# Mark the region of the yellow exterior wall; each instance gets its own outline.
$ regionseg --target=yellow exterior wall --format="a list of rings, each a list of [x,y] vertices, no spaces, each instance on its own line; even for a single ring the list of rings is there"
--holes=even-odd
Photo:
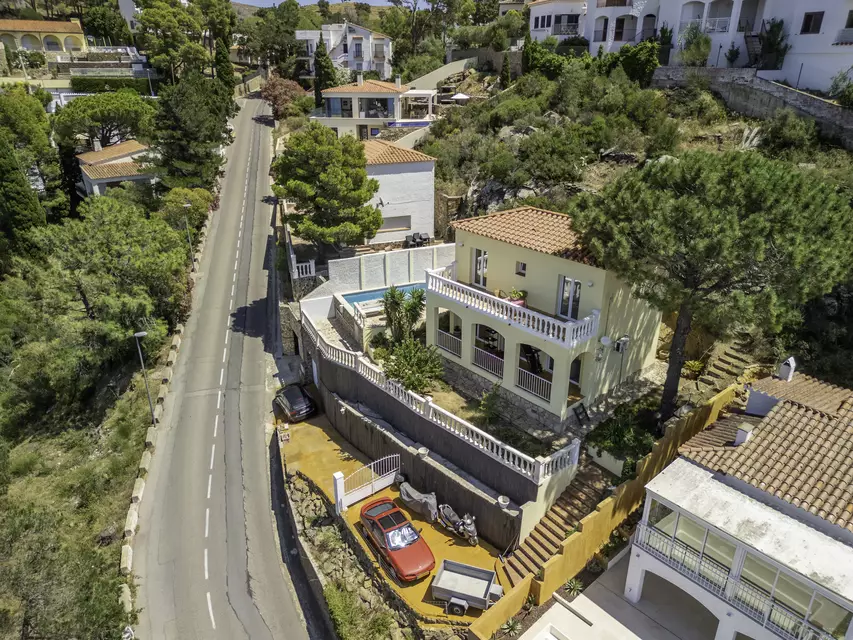
[[[527,291],[527,307],[548,315],[556,314],[559,297],[559,278],[564,275],[580,281],[582,285],[578,317],[584,318],[600,310],[598,335],[574,348],[567,348],[432,293],[427,292],[427,340],[431,344],[435,341],[436,308],[448,309],[460,317],[463,326],[461,359],[442,351],[444,356],[493,381],[497,378],[470,364],[473,344],[473,324],[483,324],[499,332],[506,342],[504,372],[502,386],[564,419],[568,411],[566,402],[570,364],[582,353],[581,390],[587,405],[654,361],[661,314],[645,302],[630,295],[630,289],[605,270],[458,230],[456,238],[456,275],[459,282],[472,285],[474,248],[488,251],[488,260],[486,289],[493,295],[497,289],[507,293],[514,288]],[[515,375],[521,342],[536,347],[554,358],[553,384],[550,403],[516,387]],[[614,341],[626,334],[630,335],[630,345],[625,355],[600,345],[599,339],[606,334]],[[526,262],[526,276],[516,275],[516,262]]]
[[[30,50],[43,51],[49,51],[44,43],[46,37],[55,37],[58,41],[61,48],[59,51],[66,52],[65,41],[69,36],[75,38],[80,48],[79,51],[88,51],[88,45],[85,36],[81,33],[64,33],[42,32],[14,32],[4,31],[0,33],[0,38],[4,43],[8,43],[10,37],[14,42],[15,45],[14,50],[22,49],[22,38],[28,36],[38,40],[41,46]]]
[[[577,531],[564,540],[558,553],[546,562],[541,573],[536,576],[528,575],[516,588],[533,594],[537,605],[545,602],[567,581],[579,573],[609,539],[611,534],[626,518],[629,514],[640,506],[645,496],[645,486],[678,456],[678,448],[695,435],[717,420],[722,409],[733,401],[738,387],[733,384],[712,398],[705,404],[667,428],[665,436],[655,444],[652,452],[637,463],[637,477],[620,485],[612,495],[598,504],[595,511],[581,520]],[[471,626],[470,630],[477,639],[487,640],[504,622],[518,613],[525,601],[514,598],[499,609],[493,608]]]

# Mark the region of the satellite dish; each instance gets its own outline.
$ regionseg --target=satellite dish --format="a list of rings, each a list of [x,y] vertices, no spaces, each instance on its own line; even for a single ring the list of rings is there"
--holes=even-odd
[[[603,336],[600,340],[600,342],[603,346],[608,347],[612,344],[612,339],[607,336]]]

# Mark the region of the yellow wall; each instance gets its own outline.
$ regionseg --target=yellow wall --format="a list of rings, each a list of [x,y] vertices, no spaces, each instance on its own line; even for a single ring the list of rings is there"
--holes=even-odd
[[[523,607],[531,590],[533,575],[528,575],[521,582],[508,592],[489,609],[482,614],[469,628],[469,638],[476,638],[480,640],[489,640],[507,620],[516,615]]]
[[[586,405],[654,362],[661,314],[645,302],[630,295],[630,289],[611,274],[602,269],[494,240],[459,230],[456,236],[456,272],[458,281],[471,285],[474,248],[488,251],[487,290],[492,293],[499,289],[507,293],[513,288],[527,290],[527,307],[551,315],[556,313],[559,296],[559,277],[564,275],[580,281],[582,285],[578,317],[581,319],[600,309],[599,328],[596,338],[569,349],[434,294],[427,293],[427,336],[430,343],[434,341],[435,307],[450,309],[463,320],[462,358],[443,353],[446,357],[470,368],[472,341],[471,328],[474,323],[486,325],[499,332],[507,342],[502,386],[565,419],[569,369],[572,359],[582,354],[581,390]],[[514,379],[520,343],[530,344],[554,358],[553,386],[550,404],[517,388]],[[630,345],[625,355],[600,345],[599,340],[605,334],[614,341],[626,334],[630,336]],[[516,262],[526,262],[526,277],[515,274]],[[480,369],[473,370],[487,378],[497,380]]]
[[[63,33],[41,32],[11,32],[5,31],[0,33],[0,39],[6,44],[10,44],[14,41],[14,46],[13,50],[25,48],[22,45],[22,39],[26,36],[39,41],[39,46],[30,48],[30,50],[45,51],[50,51],[45,44],[45,38],[52,37],[56,38],[61,49],[53,49],[53,51],[62,52],[72,51],[66,48],[65,44],[66,38],[71,37],[75,39],[80,51],[87,51],[88,47],[85,36],[81,33]]]

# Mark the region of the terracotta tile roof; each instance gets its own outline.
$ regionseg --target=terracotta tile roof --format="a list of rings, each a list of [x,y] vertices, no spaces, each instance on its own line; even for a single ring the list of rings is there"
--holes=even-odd
[[[724,446],[733,446],[736,434],[741,424],[746,423],[755,426],[761,423],[764,417],[753,416],[738,412],[733,412],[722,417],[685,443],[682,448],[690,447],[690,451],[701,451],[714,450]]]
[[[367,165],[380,165],[406,163],[435,162],[435,158],[414,150],[398,146],[386,141],[378,140],[368,140],[364,142],[364,147]]]
[[[23,20],[0,20],[0,32],[29,32],[52,33],[69,33],[82,34],[83,31],[79,23],[68,21]]]
[[[679,449],[682,455],[713,471],[727,474],[853,533],[853,398],[849,398],[834,416],[790,400],[781,401],[758,423],[748,441],[736,447],[730,442],[732,428],[737,426],[731,422],[715,427],[716,423],[687,442]],[[737,416],[738,423],[743,421],[744,416]]]
[[[523,207],[457,221],[451,224],[454,228],[496,240],[574,261],[596,266],[594,259],[582,245],[580,236],[573,230],[571,217],[564,214],[531,207]]]
[[[354,23],[349,23],[350,26],[357,27],[366,31],[370,32],[375,36],[379,36],[383,38],[390,38],[387,35],[377,31],[368,28]]]
[[[751,388],[782,400],[790,400],[825,413],[837,414],[844,402],[853,396],[853,391],[827,383],[797,372],[789,382],[773,376],[764,378],[751,384]]]
[[[117,162],[115,163],[92,165],[82,165],[81,169],[89,178],[94,180],[103,179],[109,179],[127,177],[132,177],[145,172],[136,162]]]
[[[99,151],[92,151],[77,155],[77,157],[81,164],[100,164],[105,162],[145,151],[150,147],[132,139],[113,145],[106,147]]]
[[[401,87],[397,87],[395,83],[369,79],[365,79],[362,86],[357,83],[358,82],[325,89],[321,93],[363,93],[367,94],[376,93],[399,94],[406,92],[410,88],[406,85],[402,85]]]

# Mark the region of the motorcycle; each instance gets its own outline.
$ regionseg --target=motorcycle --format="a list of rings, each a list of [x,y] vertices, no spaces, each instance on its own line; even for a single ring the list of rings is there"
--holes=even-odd
[[[452,508],[446,504],[442,504],[438,506],[438,521],[442,526],[456,535],[466,540],[473,546],[478,545],[478,535],[475,523],[475,517],[466,513],[461,519]]]

